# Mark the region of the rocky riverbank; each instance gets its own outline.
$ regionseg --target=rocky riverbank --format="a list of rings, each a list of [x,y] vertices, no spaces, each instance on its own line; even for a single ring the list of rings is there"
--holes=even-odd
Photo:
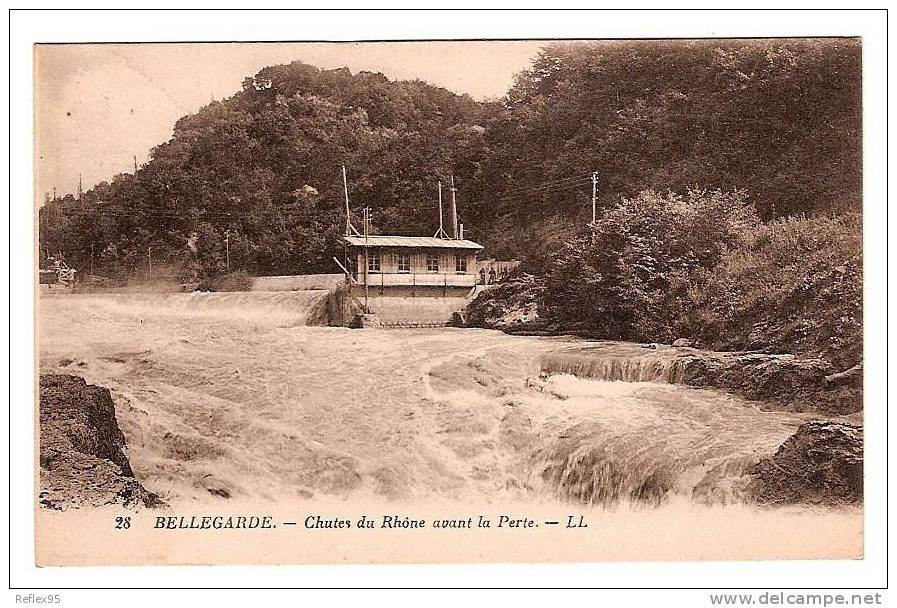
[[[558,332],[559,328],[550,326],[540,315],[539,304],[545,291],[544,282],[531,274],[521,273],[510,276],[502,282],[494,285],[483,291],[466,307],[467,326],[472,327],[495,329],[508,333],[532,334],[538,335]]]
[[[753,400],[763,401],[765,407],[800,412],[816,412],[831,415],[851,414],[862,410],[862,363],[847,370],[836,369],[830,362],[820,358],[757,351],[745,352],[721,352],[692,347],[693,341],[682,339],[671,345],[600,342],[550,353],[541,359],[542,370],[548,373],[566,373],[598,379],[636,381],[645,380],[684,384],[701,388],[721,388]],[[572,335],[584,338],[597,338],[575,320],[562,325],[545,319],[538,307],[545,290],[544,280],[522,272],[484,291],[466,307],[467,326],[494,329],[511,334],[538,335]],[[628,355],[620,356],[620,347],[627,344],[632,346]]]
[[[114,404],[108,389],[88,384],[83,378],[70,375],[43,374],[40,378],[40,487],[39,502],[45,508],[60,509],[117,504],[130,507],[142,505],[148,507],[160,506],[162,502],[158,496],[146,490],[136,479],[124,450],[125,438],[117,423]]]
[[[750,486],[751,491],[758,503],[771,505],[788,504],[857,504],[863,501],[863,446],[864,440],[862,427],[832,422],[810,422],[803,425],[770,457],[762,459],[750,472],[753,480]]]
[[[581,377],[609,380],[665,382],[703,388],[720,388],[763,403],[764,408],[803,412],[816,412],[831,415],[844,415],[862,411],[862,370],[845,375],[833,373],[830,366],[823,360],[792,355],[749,352],[715,352],[686,347],[652,344],[642,345],[611,342],[598,342],[560,349],[543,355],[540,362],[543,373],[568,373]]]

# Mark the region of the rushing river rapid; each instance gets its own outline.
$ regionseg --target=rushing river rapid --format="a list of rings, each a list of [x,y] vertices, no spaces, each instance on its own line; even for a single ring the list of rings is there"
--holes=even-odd
[[[674,385],[661,355],[633,344],[598,344],[611,359],[591,365],[587,378],[563,373],[546,376],[540,363],[547,354],[590,343],[570,338],[511,336],[496,331],[451,328],[355,330],[304,325],[323,296],[322,292],[237,294],[67,295],[41,296],[39,310],[40,371],[73,374],[110,389],[136,479],[174,508],[256,508],[262,504],[294,514],[293,509],[416,508],[432,504],[440,515],[467,509],[583,509],[593,512],[593,534],[580,547],[581,559],[676,559],[729,558],[735,542],[742,558],[856,556],[862,551],[862,510],[759,509],[745,500],[748,468],[777,447],[812,415],[761,410],[759,405],[720,391]],[[71,527],[75,511],[65,518],[46,515],[55,526]],[[538,553],[520,553],[518,559],[547,559]],[[407,559],[431,560],[408,549]]]
[[[708,504],[740,502],[748,468],[771,453],[811,415],[762,411],[758,405],[725,393],[675,385],[661,356],[634,345],[606,346],[589,379],[539,373],[539,356],[579,342],[572,339],[510,336],[494,331],[456,329],[354,330],[303,325],[321,296],[320,292],[278,293],[52,296],[41,299],[41,369],[75,373],[112,390],[134,471],[147,487],[172,500],[235,497],[276,499],[365,493],[390,499],[434,497],[550,497],[593,505],[630,501],[656,504],[677,496]]]

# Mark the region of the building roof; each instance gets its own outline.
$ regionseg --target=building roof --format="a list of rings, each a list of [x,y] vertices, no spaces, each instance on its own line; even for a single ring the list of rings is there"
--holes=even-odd
[[[366,238],[362,236],[343,236],[343,240],[350,245],[362,247],[366,245],[370,247],[401,247],[434,248],[467,249],[480,250],[484,247],[473,241],[462,239],[448,239],[433,237],[416,237],[400,236],[372,235]]]

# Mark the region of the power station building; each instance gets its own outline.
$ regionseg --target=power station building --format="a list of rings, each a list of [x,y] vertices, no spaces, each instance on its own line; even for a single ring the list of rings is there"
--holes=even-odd
[[[367,236],[349,235],[342,238],[347,248],[347,259],[351,262],[353,283],[363,289],[367,284],[369,292],[380,295],[456,295],[469,292],[478,282],[476,253],[484,248],[480,244],[466,239],[442,237],[419,237],[372,235]]]

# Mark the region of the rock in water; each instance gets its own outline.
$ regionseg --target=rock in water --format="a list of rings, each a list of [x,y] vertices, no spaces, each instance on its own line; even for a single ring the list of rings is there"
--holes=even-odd
[[[764,458],[750,471],[754,479],[751,485],[758,502],[766,504],[855,504],[863,501],[863,428],[851,425],[831,422],[809,422],[800,426],[795,434],[788,438],[771,458]]]
[[[123,451],[125,438],[116,421],[114,404],[108,389],[87,384],[83,378],[69,375],[40,375],[40,505],[57,509],[108,504],[156,506],[162,504],[158,496],[146,490],[135,478],[129,462]]]
[[[699,388],[722,388],[742,395],[749,399],[764,401],[764,407],[797,411],[812,411],[836,414],[848,414],[862,409],[862,397],[859,389],[852,389],[857,395],[845,395],[826,388],[826,375],[829,371],[826,362],[818,359],[800,358],[790,354],[700,351],[671,349],[661,345],[640,345],[639,353],[622,344],[604,344],[564,348],[541,355],[540,362],[542,371],[549,373],[566,373],[603,380],[647,381],[683,384]],[[649,348],[654,352],[644,353]]]
[[[373,328],[382,327],[381,323],[375,314],[369,313],[359,313],[353,318],[348,327],[354,329]]]
[[[545,320],[540,318],[539,303],[545,290],[545,280],[525,273],[518,273],[481,291],[474,300],[469,303],[466,310],[467,326],[496,329],[511,333],[538,333],[545,330]]]

